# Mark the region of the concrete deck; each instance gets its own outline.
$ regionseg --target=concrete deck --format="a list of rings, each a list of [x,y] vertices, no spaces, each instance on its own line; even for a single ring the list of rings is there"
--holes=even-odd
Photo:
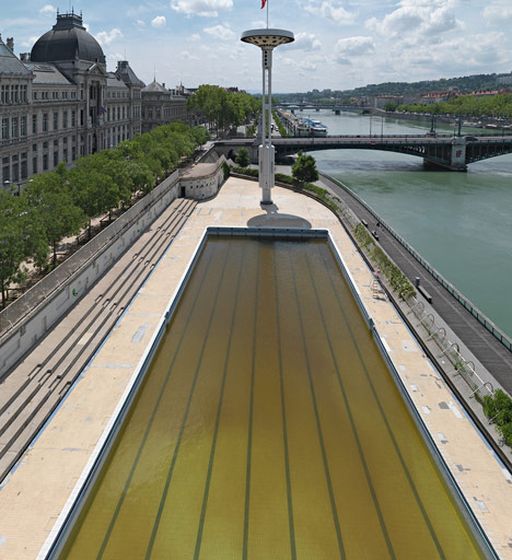
[[[278,216],[262,211],[259,206],[260,195],[256,183],[230,178],[216,198],[199,205],[146,284],[134,300],[71,393],[0,490],[0,560],[22,560],[36,558],[52,530],[113,414],[156,327],[175,290],[206,227],[212,225],[236,226],[286,224],[329,229],[354,279],[358,285],[365,303],[413,400],[466,498],[502,559],[512,559],[512,477],[503,469],[432,367],[390,303],[374,299],[371,290],[372,276],[353,245],[333,214],[311,199],[277,187],[273,192],[276,207],[269,210],[278,212]]]

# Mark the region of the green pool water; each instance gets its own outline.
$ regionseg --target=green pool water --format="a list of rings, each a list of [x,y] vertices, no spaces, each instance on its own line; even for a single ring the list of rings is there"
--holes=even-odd
[[[212,238],[207,243],[94,490],[89,497],[61,557],[72,559],[297,559],[437,559],[469,560],[484,557],[422,438],[372,338],[326,240],[288,241],[241,238]]]

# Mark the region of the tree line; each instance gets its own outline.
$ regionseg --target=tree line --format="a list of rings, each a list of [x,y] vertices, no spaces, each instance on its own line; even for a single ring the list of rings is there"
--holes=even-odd
[[[218,137],[225,134],[231,129],[238,126],[252,122],[257,116],[260,110],[260,101],[253,96],[244,92],[233,92],[221,87],[213,85],[201,85],[198,89],[189,99],[187,105],[188,112],[197,112],[203,115],[208,122],[211,131],[215,131]]]
[[[441,102],[433,104],[408,104],[400,105],[395,109],[400,112],[410,112],[434,114],[447,114],[459,116],[478,117],[512,118],[512,94],[498,94],[478,97],[471,95],[459,96],[445,102]]]
[[[159,127],[132,140],[124,141],[115,148],[80,158],[72,169],[68,169],[62,163],[54,171],[34,176],[18,196],[0,190],[0,284],[1,306],[5,307],[7,287],[12,283],[20,283],[26,278],[26,272],[20,264],[30,261],[36,268],[43,270],[55,266],[57,261],[57,244],[61,239],[78,233],[88,225],[90,236],[92,220],[120,208],[128,208],[138,195],[149,193],[162,179],[175,171],[182,159],[191,156],[197,147],[207,140],[207,132],[204,127],[190,127],[181,123],[173,123]]]

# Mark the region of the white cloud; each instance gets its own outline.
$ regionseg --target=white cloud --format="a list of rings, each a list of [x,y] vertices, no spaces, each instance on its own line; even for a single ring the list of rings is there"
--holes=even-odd
[[[488,23],[493,25],[497,24],[501,24],[505,21],[512,20],[512,6],[508,0],[506,2],[494,1],[484,9],[483,14],[485,19]]]
[[[118,28],[114,28],[110,31],[103,31],[95,34],[96,39],[102,46],[109,45],[115,40],[123,36],[122,32]]]
[[[338,0],[309,0],[308,4],[304,5],[304,10],[312,14],[321,16],[331,20],[339,24],[345,24],[354,22],[355,18],[355,14],[346,10]]]
[[[162,28],[166,26],[167,21],[165,16],[156,16],[151,22],[152,27],[157,28]]]
[[[146,23],[142,20],[138,19],[137,21],[136,19],[136,25],[141,29],[146,27]]]
[[[200,34],[196,33],[193,34],[189,36],[188,41],[193,42],[197,42],[201,41],[201,37]]]
[[[50,4],[47,4],[45,5],[38,11],[42,14],[55,14],[57,11],[56,7]]]
[[[236,35],[230,28],[220,24],[215,26],[204,28],[204,32],[218,39],[225,41],[233,39]]]
[[[233,0],[171,0],[170,5],[173,10],[190,16],[195,15],[203,17],[217,17],[219,12],[223,10],[230,10],[233,6]]]
[[[427,37],[431,38],[455,29],[461,26],[455,15],[455,0],[401,0],[399,7],[380,20],[374,17],[367,20],[365,24],[366,28],[377,32],[387,37],[412,37],[419,40]]]
[[[375,45],[373,39],[367,36],[356,36],[352,37],[339,39],[335,46],[335,57],[337,62],[341,64],[352,64],[352,59],[373,53],[375,50]]]
[[[187,50],[183,50],[182,52],[181,50],[180,56],[184,59],[188,60],[192,60],[196,61],[201,60],[197,56],[192,54],[188,51]]]
[[[295,35],[295,41],[288,46],[287,45],[287,50],[294,49],[299,50],[310,51],[319,50],[322,45],[320,40],[314,34],[306,32],[300,32]]]
[[[21,42],[21,46],[25,48],[32,48],[35,43],[39,38],[39,36],[31,36],[29,39]]]

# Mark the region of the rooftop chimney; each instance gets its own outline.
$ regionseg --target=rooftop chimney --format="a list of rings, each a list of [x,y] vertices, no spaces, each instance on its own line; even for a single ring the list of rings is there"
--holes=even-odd
[[[162,83],[163,88],[167,87],[166,86],[165,83]]]
[[[20,58],[22,62],[30,62],[30,53],[28,52],[26,53],[20,53]]]
[[[14,52],[14,40],[11,36],[11,38],[7,38],[6,45],[11,51],[12,52]]]

